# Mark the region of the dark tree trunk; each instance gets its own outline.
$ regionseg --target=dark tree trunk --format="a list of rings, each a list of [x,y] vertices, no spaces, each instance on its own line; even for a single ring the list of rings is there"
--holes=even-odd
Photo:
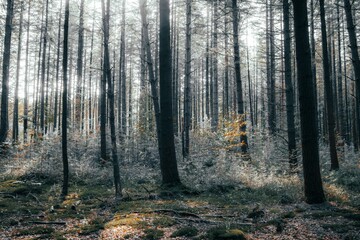
[[[269,55],[268,57],[269,63],[267,71],[269,71],[268,74],[269,79],[268,80],[269,85],[267,86],[268,88],[268,105],[269,107],[268,112],[269,110],[268,115],[269,129],[271,134],[274,134],[276,131],[276,109],[275,86],[275,47],[274,24],[274,12],[273,1],[269,0],[269,32],[267,37],[270,39],[268,41],[269,45]]]
[[[343,75],[342,68],[342,56],[341,51],[342,47],[341,42],[341,34],[340,13],[340,8],[339,3],[340,5],[340,0],[337,0],[337,37],[338,57],[338,72],[337,76],[338,80],[338,90],[339,110],[338,115],[340,126],[339,130],[342,139],[345,139],[346,133],[345,135],[346,130],[345,117],[344,111],[343,90],[343,82],[342,73]]]
[[[25,69],[25,77],[24,96],[24,120],[23,124],[24,132],[24,142],[28,141],[27,140],[28,122],[29,118],[28,103],[28,84],[29,78],[28,80],[29,61],[29,53],[30,33],[30,17],[31,7],[31,3],[29,3],[28,9],[27,28],[26,50]]]
[[[81,0],[80,5],[79,27],[78,32],[78,43],[77,64],[77,78],[75,102],[75,128],[76,130],[80,130],[81,122],[81,101],[82,95],[83,67],[83,63],[84,41],[84,0]]]
[[[68,194],[69,172],[68,160],[67,145],[67,123],[68,111],[67,113],[68,108],[67,104],[68,104],[68,51],[69,26],[69,0],[66,0],[65,5],[65,11],[64,30],[63,53],[63,84],[62,107],[62,149],[63,171],[63,181],[62,192],[61,194],[63,198]]]
[[[322,183],[319,161],[319,150],[317,129],[318,130],[316,114],[316,105],[313,81],[312,76],[311,57],[310,50],[308,24],[307,9],[307,1],[301,0],[293,0],[294,14],[294,23],[296,46],[296,53],[297,73],[299,93],[301,128],[302,151],[303,159],[304,182],[304,186],[306,202],[310,204],[323,203],[325,200]]]
[[[18,97],[19,91],[19,87],[20,69],[20,65],[22,45],[21,44],[22,38],[23,20],[23,16],[24,4],[22,0],[21,3],[19,27],[18,44],[17,61],[16,74],[15,93],[13,119],[13,140],[14,142],[18,142],[19,132],[19,95]]]
[[[291,41],[289,13],[289,0],[283,0],[283,5],[284,27],[284,47],[285,75],[286,97],[287,126],[288,142],[289,158],[290,168],[293,169],[297,167],[297,161],[296,140],[296,136],[294,116],[294,93],[292,81],[291,57]]]
[[[107,79],[108,86],[109,110],[110,129],[112,149],[112,159],[114,179],[115,193],[116,199],[119,200],[122,196],[120,179],[120,175],[118,159],[117,150],[116,136],[115,123],[115,108],[114,91],[112,81],[110,64],[109,47],[109,38],[110,6],[110,0],[107,0],[106,12],[105,9],[104,0],[101,1],[102,5],[103,28],[104,36],[104,50],[103,79]]]
[[[46,0],[45,18],[45,22],[43,36],[42,58],[41,63],[42,61],[41,70],[41,82],[40,111],[40,125],[41,133],[44,134],[45,130],[45,87],[46,81],[45,83],[46,73],[45,75],[46,67],[46,52],[47,48],[48,32],[48,25],[49,5],[49,0]]]
[[[355,75],[355,88],[356,96],[355,100],[356,118],[356,126],[354,126],[356,130],[356,138],[359,140],[355,141],[359,144],[355,147],[359,149],[360,135],[359,137],[360,131],[360,61],[357,42],[355,26],[352,14],[352,7],[350,3],[350,0],[344,0],[345,9],[347,24],[348,33],[349,37],[353,67]]]
[[[126,52],[125,28],[126,20],[125,16],[126,0],[123,0],[122,5],[122,14],[121,35],[121,46],[120,51],[121,57],[121,61],[120,65],[121,69],[121,133],[120,138],[122,139],[126,136],[127,130],[127,117],[126,90],[126,71],[125,50]]]
[[[186,33],[185,52],[185,68],[184,91],[184,117],[182,137],[183,141],[183,156],[184,158],[188,157],[189,153],[189,147],[190,143],[189,136],[191,121],[191,8],[192,0],[186,0]]]
[[[170,35],[169,6],[169,0],[160,0],[160,34],[159,38],[160,42],[159,52],[160,72],[160,107],[161,111],[160,120],[160,161],[163,185],[176,185],[180,184],[180,180],[178,172],[175,149],[172,114],[172,109],[171,62]]]
[[[234,56],[235,76],[236,82],[237,112],[239,115],[240,121],[244,122],[242,123],[240,129],[241,131],[240,136],[240,140],[242,152],[245,153],[247,152],[248,144],[247,137],[245,133],[246,131],[245,116],[243,98],[243,94],[241,77],[240,62],[239,40],[238,37],[238,11],[237,0],[232,0],[233,20],[233,30],[234,52]]]
[[[1,106],[1,111],[0,134],[0,144],[6,141],[9,127],[8,115],[9,81],[10,60],[11,54],[11,41],[12,29],[13,11],[13,7],[14,3],[13,0],[7,0],[6,20],[5,25],[5,35],[3,55],[2,70],[2,83]]]
[[[213,82],[212,86],[213,86],[212,92],[213,96],[212,113],[212,115],[211,126],[213,131],[216,131],[218,127],[219,115],[219,107],[218,86],[218,52],[218,48],[217,50],[218,44],[218,17],[219,19],[218,12],[218,0],[214,0],[214,7],[213,12],[214,10],[213,20],[214,24],[213,33],[213,49],[215,49],[215,51],[212,56],[213,56],[212,62],[213,66]]]
[[[326,28],[325,17],[324,0],[320,0],[320,9],[322,41],[322,52],[323,62],[324,80],[326,100],[327,112],[328,135],[330,147],[331,163],[331,170],[338,170],[339,166],[336,149],[335,128],[334,106],[333,91],[330,75],[329,57],[327,41],[327,33]]]
[[[143,34],[145,47],[146,63],[147,63],[149,79],[154,108],[155,116],[156,129],[158,141],[159,148],[160,146],[160,141],[159,143],[160,135],[160,110],[158,92],[158,83],[156,78],[155,77],[154,68],[150,44],[148,29],[147,15],[146,6],[146,0],[140,0],[140,10],[143,30]]]

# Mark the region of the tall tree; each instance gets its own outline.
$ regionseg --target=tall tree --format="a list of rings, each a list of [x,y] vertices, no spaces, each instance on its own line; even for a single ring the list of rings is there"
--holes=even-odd
[[[28,13],[27,22],[27,27],[26,46],[26,51],[25,56],[26,54],[25,65],[25,77],[24,96],[24,116],[23,127],[24,141],[27,141],[28,121],[29,118],[28,113],[29,115],[28,106],[28,85],[29,77],[28,79],[29,73],[28,75],[29,69],[29,53],[30,33],[30,19],[31,13],[30,15],[31,9],[31,3],[29,3],[28,10],[27,15]]]
[[[4,44],[2,68],[2,83],[1,106],[1,111],[0,134],[0,144],[6,141],[9,127],[8,114],[8,108],[9,86],[9,72],[10,68],[11,46],[12,24],[13,18],[13,14],[14,0],[7,0],[6,20],[5,25],[5,35]]]
[[[352,12],[352,7],[350,3],[350,0],[344,0],[345,12],[346,16],[347,26],[350,44],[351,50],[351,55],[354,72],[355,76],[355,80],[356,98],[355,97],[356,124],[357,125],[353,127],[356,129],[356,135],[355,137],[359,140],[355,141],[359,144],[360,140],[360,60],[356,35],[356,31],[353,17]]]
[[[237,108],[237,112],[239,116],[242,123],[240,127],[242,132],[240,134],[240,138],[241,148],[244,154],[245,153],[246,153],[248,145],[247,137],[245,133],[246,129],[245,116],[242,85],[241,75],[240,62],[240,55],[238,33],[238,24],[239,12],[237,4],[237,0],[232,0],[233,20],[233,31],[234,53],[234,58],[235,74],[236,86]]]
[[[41,90],[40,103],[40,125],[41,133],[44,134],[45,132],[45,110],[46,112],[45,105],[45,95],[46,73],[46,55],[48,36],[48,25],[49,5],[49,0],[44,0],[46,1],[45,14],[44,33],[43,31],[42,47],[41,74],[41,87],[40,92]]]
[[[294,117],[294,92],[293,88],[292,79],[291,58],[292,60],[291,51],[291,42],[290,25],[289,0],[283,0],[283,7],[284,29],[284,50],[285,72],[286,99],[287,123],[288,144],[289,158],[290,168],[294,168],[297,166],[296,137],[295,124]]]
[[[218,79],[218,29],[218,21],[219,17],[218,12],[218,0],[214,0],[213,3],[213,12],[214,10],[213,19],[213,34],[212,39],[213,47],[214,51],[212,55],[212,75],[213,73],[212,82],[212,100],[213,98],[211,109],[212,107],[212,113],[211,126],[213,131],[216,131],[218,127],[219,115],[219,103],[218,90],[219,86]]]
[[[320,0],[320,14],[321,22],[322,50],[324,79],[325,91],[327,111],[327,115],[328,135],[330,147],[331,163],[331,170],[338,170],[339,166],[336,149],[335,128],[334,104],[333,91],[330,75],[329,57],[327,39],[327,33],[326,28],[325,15],[324,0]]]
[[[112,82],[113,80],[111,76],[110,60],[109,47],[109,38],[110,34],[109,30],[110,16],[110,0],[107,0],[106,7],[105,11],[105,5],[104,0],[101,1],[102,7],[103,26],[104,38],[103,36],[104,44],[104,52],[103,75],[102,79],[107,79],[108,87],[109,109],[110,130],[112,150],[112,159],[114,179],[115,193],[116,199],[119,201],[122,195],[120,179],[120,175],[118,159],[117,150],[116,136],[115,123],[115,108],[114,91]]]
[[[69,27],[69,0],[66,0],[65,5],[64,33],[63,48],[63,83],[62,106],[62,150],[63,172],[63,181],[62,192],[61,194],[63,198],[68,194],[69,172],[68,160],[67,145],[67,131],[68,109],[68,49]]]
[[[13,121],[13,141],[16,142],[18,141],[19,133],[19,87],[20,69],[21,65],[20,63],[21,59],[22,45],[21,43],[22,39],[23,19],[23,15],[24,5],[23,1],[21,1],[20,5],[20,14],[18,42],[17,62],[16,73],[15,94],[14,104]]]
[[[78,41],[77,72],[76,94],[75,105],[75,118],[76,130],[80,130],[81,122],[81,104],[82,92],[83,70],[83,63],[84,41],[84,0],[81,0],[80,5],[79,25],[78,34]]]
[[[185,65],[184,96],[184,108],[183,137],[182,135],[183,143],[183,156],[184,158],[188,157],[189,153],[189,149],[190,141],[189,136],[191,120],[191,10],[192,0],[186,0],[186,30],[185,53]]]
[[[321,203],[325,201],[325,196],[323,190],[320,168],[319,161],[319,147],[317,129],[318,131],[316,112],[316,105],[312,73],[309,37],[307,7],[307,0],[293,0],[294,16],[294,23],[296,47],[296,53],[297,77],[299,92],[300,113],[301,127],[302,154],[303,160],[304,186],[306,202],[312,204]]]
[[[170,35],[169,4],[169,0],[160,0],[160,13],[159,50],[160,94],[160,107],[161,111],[160,120],[160,162],[163,184],[168,185],[176,185],[180,184],[180,180],[178,172],[175,149],[173,125],[172,113],[172,109],[171,62]]]

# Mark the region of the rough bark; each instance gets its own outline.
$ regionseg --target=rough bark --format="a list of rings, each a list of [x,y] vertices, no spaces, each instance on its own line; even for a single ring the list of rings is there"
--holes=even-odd
[[[312,73],[310,48],[308,26],[307,5],[307,1],[301,0],[293,0],[294,14],[294,23],[296,47],[296,55],[297,77],[299,92],[300,113],[301,127],[302,153],[303,160],[304,186],[306,202],[310,204],[323,203],[325,200],[322,183],[319,161],[319,147],[317,135],[318,128],[316,114],[316,105]]]
[[[171,62],[170,36],[169,5],[169,0],[160,0],[160,34],[159,38],[160,42],[159,51],[159,60],[160,66],[159,70],[160,74],[160,107],[161,111],[160,120],[160,162],[163,184],[168,185],[176,185],[180,184],[180,180],[178,172],[175,149],[172,113],[172,109]]]

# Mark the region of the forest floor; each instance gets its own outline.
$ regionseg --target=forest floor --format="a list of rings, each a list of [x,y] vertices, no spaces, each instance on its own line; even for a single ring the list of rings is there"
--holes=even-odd
[[[323,166],[323,176],[327,202],[319,205],[309,205],[303,202],[303,196],[301,174],[289,174],[281,170],[281,160],[271,168],[255,158],[265,154],[253,152],[252,161],[240,161],[238,155],[214,146],[207,153],[199,147],[207,144],[200,143],[191,161],[179,159],[179,169],[184,186],[170,189],[161,187],[156,153],[156,149],[143,148],[136,152],[136,158],[128,151],[127,160],[121,163],[123,187],[123,199],[119,202],[115,202],[111,179],[111,164],[97,165],[90,159],[96,159],[91,141],[84,147],[81,142],[74,141],[70,150],[71,170],[72,177],[69,194],[64,201],[60,200],[61,184],[61,149],[55,147],[60,141],[43,142],[8,150],[10,153],[1,159],[0,170],[0,239],[325,239],[360,239],[360,167],[358,158],[344,162],[341,169],[336,172],[330,172]]]

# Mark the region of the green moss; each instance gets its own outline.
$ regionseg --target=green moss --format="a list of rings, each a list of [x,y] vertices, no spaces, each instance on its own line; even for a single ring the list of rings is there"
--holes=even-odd
[[[179,229],[172,233],[171,237],[193,237],[197,235],[198,233],[198,229],[194,227],[190,226],[186,226],[188,227],[184,227]]]
[[[144,234],[143,239],[148,240],[154,240],[161,239],[164,235],[164,231],[157,229],[153,229],[152,228],[144,230],[145,236]]]
[[[153,220],[153,224],[156,226],[161,227],[170,227],[176,224],[176,221],[173,219],[169,217],[165,216],[166,217],[160,217]]]
[[[212,228],[208,230],[207,234],[207,238],[210,240],[225,240],[229,239],[236,240],[246,240],[247,238],[243,231],[242,231],[238,229],[227,229],[224,227],[215,227],[217,228]]]
[[[293,218],[297,215],[292,211],[285,213],[281,215],[281,218],[285,219],[286,218]]]
[[[50,234],[54,232],[55,230],[56,229],[45,227],[38,226],[31,228],[22,230],[18,230],[15,235],[18,236],[30,235],[43,234]]]

